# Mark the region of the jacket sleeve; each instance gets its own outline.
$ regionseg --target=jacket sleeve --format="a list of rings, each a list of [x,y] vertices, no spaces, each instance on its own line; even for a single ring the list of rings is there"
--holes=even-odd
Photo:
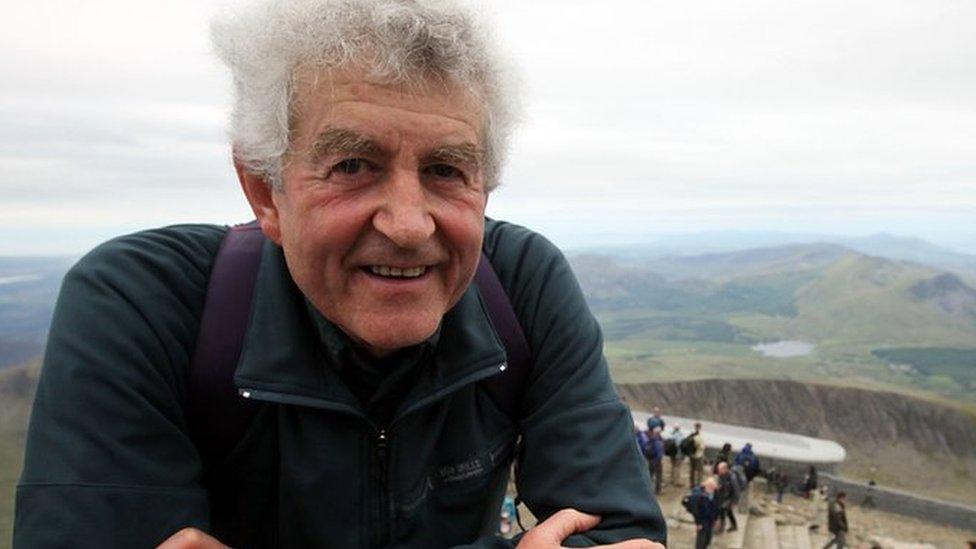
[[[210,239],[191,238],[192,231],[161,230],[117,239],[95,249],[71,269],[64,279],[56,307],[29,428],[23,474],[17,490],[14,547],[153,547],[177,530],[185,526],[208,527],[207,495],[199,484],[200,459],[187,435],[182,410],[186,372],[209,270]]]
[[[502,224],[494,232],[486,247],[512,302],[533,353],[533,362],[523,400],[521,428],[522,442],[517,460],[516,484],[521,498],[540,521],[567,507],[602,516],[601,524],[586,533],[570,537],[566,546],[603,545],[637,537],[666,542],[666,526],[659,507],[653,498],[647,466],[634,440],[632,416],[615,391],[604,358],[601,332],[564,257],[553,245],[540,236],[513,225]]]

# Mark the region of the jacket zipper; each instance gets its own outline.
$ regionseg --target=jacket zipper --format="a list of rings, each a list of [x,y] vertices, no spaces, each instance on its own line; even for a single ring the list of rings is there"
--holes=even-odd
[[[359,409],[351,405],[325,400],[320,398],[269,391],[258,389],[240,388],[239,393],[243,398],[282,404],[312,407],[345,413],[359,418],[372,428],[376,436],[374,443],[376,468],[378,519],[375,540],[376,546],[390,545],[393,513],[389,483],[389,462],[388,449],[393,428],[403,418],[436,402],[445,396],[467,385],[504,372],[507,368],[507,363],[503,362],[493,366],[477,370],[419,400],[397,413],[387,428],[381,428],[373,422]]]
[[[376,463],[377,499],[378,523],[376,528],[377,536],[375,547],[383,547],[390,544],[390,514],[388,510],[390,499],[388,481],[388,459],[387,448],[389,441],[386,429],[380,429],[377,433],[375,447]]]

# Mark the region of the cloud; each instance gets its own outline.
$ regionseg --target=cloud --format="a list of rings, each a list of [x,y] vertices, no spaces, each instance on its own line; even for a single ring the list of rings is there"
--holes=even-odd
[[[800,223],[851,231],[965,235],[976,244],[976,239],[976,72],[976,4],[963,0],[924,2],[769,0],[680,2],[615,0],[606,2],[501,0],[480,6],[496,21],[498,40],[523,68],[527,119],[519,131],[505,175],[505,186],[490,200],[491,213],[536,226],[549,226],[557,238],[578,237],[582,219],[591,233],[750,227],[786,230]],[[157,2],[42,0],[8,6],[0,30],[0,69],[0,229],[68,227],[75,223],[97,230],[200,219],[231,222],[248,216],[230,167],[224,129],[230,79],[210,54],[206,22],[219,3],[184,0]]]

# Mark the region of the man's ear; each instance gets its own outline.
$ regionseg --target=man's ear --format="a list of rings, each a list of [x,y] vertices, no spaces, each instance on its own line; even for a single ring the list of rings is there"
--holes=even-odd
[[[273,197],[274,191],[263,177],[248,172],[241,162],[237,159],[235,154],[234,164],[242,189],[265,235],[276,244],[281,244],[281,233],[277,206]]]

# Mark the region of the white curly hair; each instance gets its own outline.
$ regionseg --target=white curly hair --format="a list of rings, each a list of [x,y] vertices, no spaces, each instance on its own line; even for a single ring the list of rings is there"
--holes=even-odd
[[[517,108],[513,71],[497,52],[485,27],[469,9],[449,0],[258,0],[213,19],[211,33],[216,52],[232,71],[235,95],[229,131],[236,159],[249,172],[260,176],[275,188],[281,189],[281,176],[290,143],[289,135],[297,77],[296,73],[308,68],[332,71],[355,66],[368,71],[368,78],[387,83],[423,86],[445,81],[471,94],[484,107],[483,134],[486,187],[489,191],[497,187],[500,169]]]

